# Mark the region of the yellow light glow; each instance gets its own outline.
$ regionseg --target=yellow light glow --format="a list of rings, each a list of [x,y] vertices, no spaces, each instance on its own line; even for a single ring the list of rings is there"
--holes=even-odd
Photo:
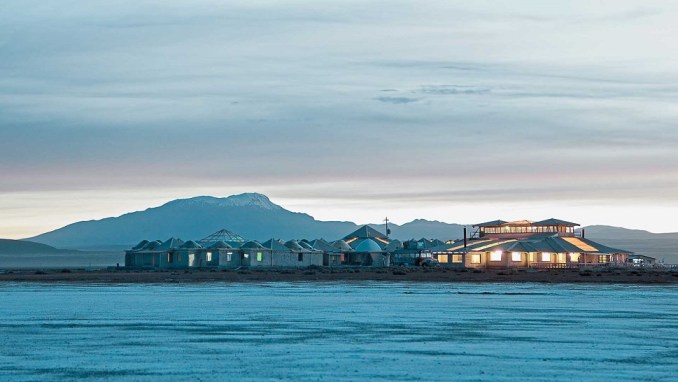
[[[512,261],[517,262],[522,261],[522,256],[521,252],[512,252]]]
[[[490,261],[501,261],[503,252],[501,251],[494,251],[490,253]]]
[[[541,255],[541,261],[544,262],[551,262],[551,253],[545,252],[544,251]]]
[[[586,243],[580,239],[579,238],[567,237],[563,237],[562,239],[575,246],[583,251],[588,252],[598,252],[600,251],[596,248]]]
[[[573,262],[579,262],[580,254],[578,253],[571,253],[569,254],[570,258],[570,261]]]
[[[474,264],[480,264],[481,262],[481,255],[477,254],[473,254],[471,257],[471,263]]]

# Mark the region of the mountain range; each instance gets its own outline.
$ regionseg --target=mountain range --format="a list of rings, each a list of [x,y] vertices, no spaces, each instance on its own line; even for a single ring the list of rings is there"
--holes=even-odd
[[[119,249],[128,248],[144,239],[163,240],[169,237],[179,237],[183,239],[200,239],[224,227],[248,239],[264,241],[272,237],[281,239],[322,238],[333,240],[343,237],[360,227],[353,222],[341,221],[320,221],[305,213],[293,212],[273,203],[264,194],[246,193],[222,198],[206,196],[174,200],[160,206],[105,219],[77,222],[47,233],[25,239],[59,248],[84,249]],[[678,233],[660,234],[609,226],[585,226],[586,237],[613,247],[623,248],[642,254],[678,262]],[[392,238],[403,240],[422,237],[446,240],[462,238],[464,225],[419,219],[401,225],[389,224]],[[370,225],[383,233],[385,229],[383,224]]]

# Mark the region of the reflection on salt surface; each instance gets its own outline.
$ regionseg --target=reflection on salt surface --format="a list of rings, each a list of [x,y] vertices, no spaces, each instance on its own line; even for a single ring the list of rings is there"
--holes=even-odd
[[[230,380],[309,379],[342,380],[601,380],[673,381],[678,371],[678,287],[670,286],[499,284],[395,284],[369,283],[305,283],[88,286],[66,285],[6,284],[0,287],[0,379],[27,380],[100,379],[161,380],[175,379]]]

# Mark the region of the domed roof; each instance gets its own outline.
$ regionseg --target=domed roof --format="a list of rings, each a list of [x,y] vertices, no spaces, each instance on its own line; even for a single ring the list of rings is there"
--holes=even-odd
[[[374,240],[370,239],[366,239],[362,241],[355,247],[355,252],[382,252],[382,250],[380,246]]]
[[[389,244],[385,246],[384,251],[388,252],[392,252],[403,248],[403,246],[402,242],[396,239],[397,240],[392,240]]]
[[[132,248],[132,250],[138,250],[142,248],[150,242],[147,240],[142,240],[142,241],[137,244],[137,245]]]
[[[289,240],[291,241],[287,241],[285,244],[286,247],[295,251],[303,251],[304,249],[298,242],[294,240]]]
[[[349,252],[353,251],[349,244],[345,243],[347,242],[343,240],[338,240],[334,242],[331,245],[336,248],[343,252]]]
[[[262,246],[268,249],[270,249],[274,251],[288,251],[289,249],[283,244],[285,243],[281,241],[276,239],[271,239],[261,244],[263,245]]]
[[[170,238],[163,243],[156,249],[161,250],[167,250],[172,249],[179,248],[185,243],[180,239],[174,238]]]
[[[201,246],[197,243],[194,241],[190,240],[186,242],[179,248],[186,249],[199,249],[203,247]]]
[[[233,247],[227,243],[226,243],[223,241],[218,241],[216,242],[208,247],[208,248],[213,249],[230,249]]]
[[[314,250],[313,246],[312,246],[307,242],[303,241],[299,241],[298,244],[305,249],[310,250]]]
[[[154,250],[161,246],[162,243],[158,241],[152,241],[148,243],[141,249],[147,251]]]
[[[241,246],[241,248],[248,249],[264,249],[264,248],[259,242],[255,241],[249,241]]]

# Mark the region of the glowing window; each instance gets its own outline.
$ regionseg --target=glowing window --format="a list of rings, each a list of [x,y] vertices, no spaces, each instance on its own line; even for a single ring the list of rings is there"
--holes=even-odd
[[[512,261],[517,262],[518,262],[522,260],[522,254],[519,252],[512,252]]]
[[[535,258],[535,253],[529,253],[529,261],[532,262],[536,261]]]
[[[207,252],[206,255],[206,261],[211,262],[212,260],[212,252]]]
[[[258,262],[262,262],[263,258],[262,254],[261,252],[257,252],[257,260]]]
[[[463,255],[455,254],[456,255],[452,255],[452,262],[455,263],[462,263],[463,261]]]
[[[551,260],[551,253],[545,252],[544,251],[541,255],[541,261],[544,262],[550,262]]]
[[[448,263],[449,258],[448,255],[443,255],[439,254],[437,257],[438,261],[441,263]]]
[[[570,253],[570,261],[573,262],[579,262],[580,254],[578,253]]]
[[[231,260],[232,253],[227,253],[226,257],[226,261],[228,262],[232,261]]]
[[[557,256],[557,262],[563,264],[561,263],[566,263],[566,254],[564,253],[558,253]]]
[[[249,258],[249,254],[248,253],[244,253],[243,256],[244,259],[248,259]]]
[[[475,254],[471,256],[471,263],[474,264],[480,264],[481,262],[481,255],[477,254]]]
[[[502,251],[494,251],[490,253],[490,261],[501,261],[502,259]]]

